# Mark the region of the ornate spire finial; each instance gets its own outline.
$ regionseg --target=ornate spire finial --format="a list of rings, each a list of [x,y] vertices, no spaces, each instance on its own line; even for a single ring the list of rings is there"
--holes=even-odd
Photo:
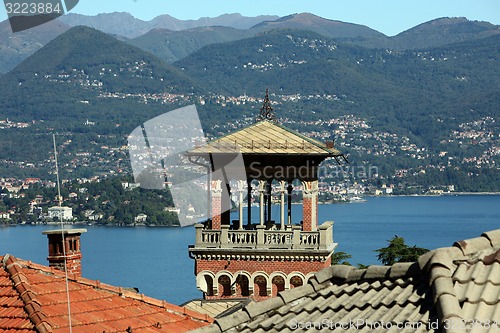
[[[265,120],[275,120],[274,114],[274,110],[271,105],[271,103],[269,99],[268,89],[266,87],[266,92],[262,107],[261,107],[260,111],[260,115],[258,116],[256,120],[258,121]]]

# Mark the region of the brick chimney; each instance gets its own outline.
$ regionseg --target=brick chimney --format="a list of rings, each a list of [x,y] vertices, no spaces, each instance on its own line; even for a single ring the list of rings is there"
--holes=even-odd
[[[43,232],[48,238],[48,255],[47,259],[50,267],[54,267],[60,270],[64,271],[64,259],[66,259],[66,266],[68,274],[74,274],[79,277],[81,274],[81,262],[82,256],[80,244],[80,235],[88,231],[85,229],[65,229],[63,230],[48,230]],[[63,248],[63,234],[64,236],[64,251]]]

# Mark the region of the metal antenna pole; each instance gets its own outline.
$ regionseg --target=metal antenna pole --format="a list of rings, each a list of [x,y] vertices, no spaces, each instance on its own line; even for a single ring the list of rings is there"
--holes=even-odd
[[[66,256],[66,246],[64,228],[62,209],[62,198],[61,193],[59,173],[58,164],[58,157],[56,145],[55,134],[53,134],[53,139],[54,153],[57,183],[58,197],[59,214],[61,227],[62,244],[64,264],[65,279],[66,287],[66,292],[68,308],[69,333],[72,333],[71,304],[70,301],[69,287],[67,267]]]

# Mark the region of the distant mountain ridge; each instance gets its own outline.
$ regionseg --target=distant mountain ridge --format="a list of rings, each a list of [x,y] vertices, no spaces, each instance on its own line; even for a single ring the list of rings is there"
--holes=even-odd
[[[89,16],[70,13],[59,19],[21,33],[12,34],[7,20],[0,23],[0,74],[7,72],[49,41],[73,26],[82,25],[88,26],[109,34],[121,41],[125,41],[150,53],[169,63],[175,62],[207,45],[239,40],[264,32],[276,29],[308,30],[338,40],[369,48],[378,48],[394,50],[429,48],[469,40],[476,40],[500,33],[500,27],[487,22],[470,21],[465,18],[439,18],[419,25],[390,38],[377,31],[362,25],[326,19],[309,13],[300,13],[281,17],[265,15],[254,17],[245,17],[240,14],[225,14],[215,18],[201,18],[197,20],[180,20],[167,15],[161,15],[150,21],[142,21],[127,13],[114,13]]]
[[[206,45],[239,40],[277,29],[286,29],[311,31],[327,37],[365,47],[372,48],[396,50],[400,51],[410,49],[428,48],[450,44],[463,41],[479,39],[500,33],[500,27],[486,22],[470,21],[464,18],[440,18],[420,25],[392,37],[387,36],[366,26],[327,19],[308,13],[291,14],[272,21],[264,21],[246,30],[218,27],[197,28],[186,30],[169,32],[162,29],[156,29],[129,41],[132,44],[156,55],[164,61],[171,62],[179,60]]]
[[[485,38],[493,35],[500,34],[500,26],[492,24],[488,22],[478,21],[470,21],[464,17],[450,18],[445,17],[436,19],[416,26],[390,38],[392,48],[399,49],[412,49],[427,48],[430,46],[440,46],[452,43]],[[430,45],[430,40],[433,43]]]
[[[280,18],[277,16],[269,15],[265,15],[253,17],[246,17],[238,13],[230,14],[224,14],[213,18],[207,17],[203,17],[197,20],[181,20],[166,14],[158,16],[149,21],[145,21],[135,18],[131,14],[122,12],[99,14],[95,16],[89,16],[78,14],[70,13],[59,18],[61,21],[70,26],[85,25],[109,34],[120,35],[129,38],[134,38],[142,35],[153,29],[166,29],[174,31],[178,31],[208,26],[220,26],[238,29],[247,29],[263,21],[270,21]]]
[[[385,37],[385,35],[377,31],[363,25],[348,23],[340,21],[327,19],[308,13],[299,13],[282,17],[276,20],[270,21],[265,21],[256,25],[252,29],[259,31],[266,31],[274,29],[288,29],[309,30],[331,38],[348,38]]]

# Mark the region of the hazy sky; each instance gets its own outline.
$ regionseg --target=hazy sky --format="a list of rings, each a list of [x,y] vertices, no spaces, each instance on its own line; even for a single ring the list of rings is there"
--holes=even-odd
[[[72,12],[90,15],[120,11],[128,12],[141,20],[149,20],[161,14],[168,14],[179,19],[197,19],[201,17],[213,17],[228,13],[240,13],[246,16],[254,16],[268,14],[283,16],[294,13],[309,12],[325,18],[364,25],[391,36],[427,21],[441,17],[466,17],[472,20],[486,21],[500,25],[500,0],[310,0],[306,1],[286,0],[179,0],[174,1],[162,0],[81,0]],[[1,8],[0,13],[0,21],[7,18],[5,8]]]

